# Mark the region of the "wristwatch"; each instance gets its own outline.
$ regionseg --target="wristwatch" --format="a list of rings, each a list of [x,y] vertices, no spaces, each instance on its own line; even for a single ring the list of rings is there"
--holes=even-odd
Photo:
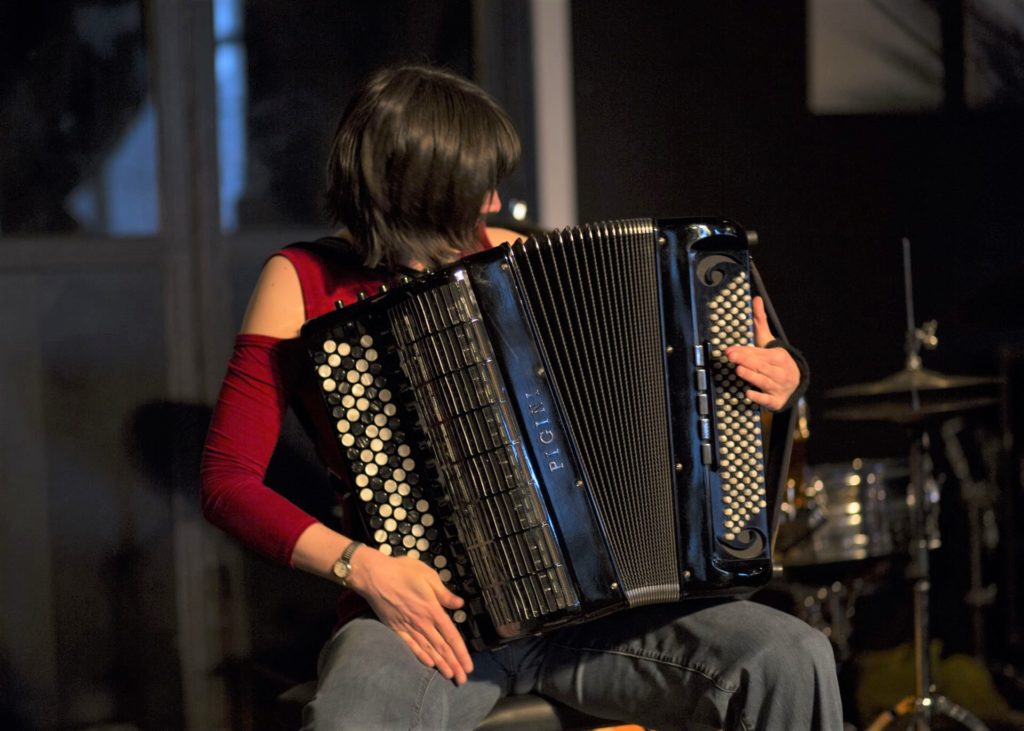
[[[344,587],[348,587],[348,579],[352,570],[351,559],[355,551],[364,544],[358,541],[352,541],[345,549],[340,557],[333,565],[331,570],[333,575],[340,584]]]

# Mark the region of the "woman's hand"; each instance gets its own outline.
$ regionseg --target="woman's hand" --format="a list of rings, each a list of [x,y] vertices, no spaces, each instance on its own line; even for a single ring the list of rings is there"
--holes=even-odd
[[[754,296],[753,302],[755,346],[732,346],[726,349],[725,354],[729,361],[737,365],[737,374],[755,388],[746,390],[745,395],[752,401],[772,411],[778,411],[789,399],[800,384],[800,371],[792,356],[783,348],[764,348],[774,337],[769,327],[762,297]]]
[[[410,648],[419,660],[429,667],[434,667],[443,675],[460,685],[465,683],[473,665],[464,641],[446,611],[461,608],[465,602],[446,588],[437,573],[423,562],[409,557],[389,557],[365,546],[353,555],[353,572],[348,585],[365,598],[379,619],[393,630]]]

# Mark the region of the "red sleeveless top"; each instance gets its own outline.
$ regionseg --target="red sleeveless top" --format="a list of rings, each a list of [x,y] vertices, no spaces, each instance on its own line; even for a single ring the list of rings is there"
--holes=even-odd
[[[333,428],[322,405],[309,358],[298,338],[282,339],[257,334],[239,333],[212,419],[204,449],[201,470],[201,503],[206,518],[256,551],[282,563],[289,563],[297,539],[316,519],[264,484],[266,470],[280,435],[282,422],[290,405],[295,409],[328,469],[336,477],[342,509],[342,533],[360,539],[356,522],[344,519],[355,511],[345,509],[351,497],[351,478],[347,465],[337,463],[333,446]],[[322,239],[317,242],[294,244],[275,253],[288,259],[299,276],[307,321],[333,310],[335,301],[353,302],[360,291],[374,294],[382,283],[391,283],[392,276],[364,267],[340,239]],[[367,608],[353,592],[344,591],[339,606],[342,622]],[[481,238],[481,250],[489,245],[485,237]]]
[[[289,562],[297,537],[316,520],[264,484],[266,470],[280,435],[281,425],[289,405],[295,408],[325,462],[333,455],[325,446],[330,434],[303,348],[299,339],[280,339],[259,334],[239,333],[206,440],[201,471],[201,494],[203,510],[208,519],[255,550],[279,562]],[[294,244],[276,253],[292,262],[300,280],[307,320],[330,311],[337,300],[353,301],[359,291],[375,292],[382,278],[359,264],[341,251],[333,251],[329,239],[311,244]],[[327,464],[342,480],[347,476],[342,466]]]

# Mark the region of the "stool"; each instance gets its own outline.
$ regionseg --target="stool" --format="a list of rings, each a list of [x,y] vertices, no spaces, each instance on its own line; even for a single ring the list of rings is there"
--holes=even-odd
[[[617,725],[618,722],[595,718],[564,705],[537,695],[529,694],[501,698],[476,731],[585,731],[600,727]],[[316,681],[309,681],[292,687],[277,697],[277,704],[279,728],[295,731],[301,727],[301,715],[303,707],[313,698],[316,688]]]

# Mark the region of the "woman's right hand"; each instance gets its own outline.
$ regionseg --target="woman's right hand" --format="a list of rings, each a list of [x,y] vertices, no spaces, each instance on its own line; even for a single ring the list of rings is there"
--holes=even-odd
[[[379,619],[393,630],[410,648],[418,659],[429,667],[435,667],[443,676],[462,685],[474,667],[465,643],[446,611],[462,608],[464,601],[446,588],[435,570],[421,561],[408,557],[391,557],[364,546],[352,555],[353,570],[348,584],[368,602]]]

